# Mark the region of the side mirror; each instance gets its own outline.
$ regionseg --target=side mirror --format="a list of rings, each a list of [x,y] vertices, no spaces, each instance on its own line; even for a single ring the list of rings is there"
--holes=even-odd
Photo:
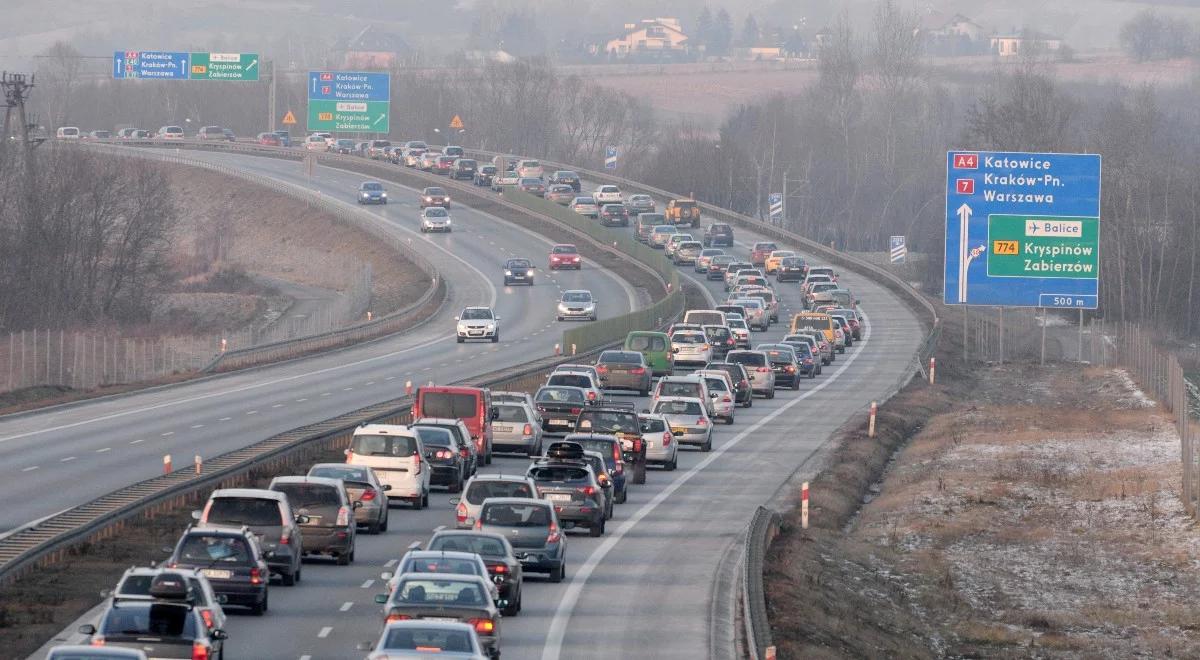
[[[461,319],[457,316],[455,317],[454,318],[455,321],[459,321]]]
[[[201,520],[202,511],[198,510],[192,510],[191,515],[192,519],[197,521]]]
[[[276,558],[276,554],[273,550],[268,550],[263,553],[263,558],[266,560],[270,560]]]
[[[710,398],[717,398],[720,396],[720,392],[714,391],[710,393]]]
[[[372,644],[369,642],[358,642],[355,647],[357,651],[364,651],[369,652],[373,650]]]
[[[857,300],[855,300],[855,305],[856,305],[860,304],[860,300],[855,299]]]
[[[228,639],[228,634],[224,630],[220,629],[215,629],[210,633],[211,637],[215,640],[224,640]]]
[[[364,506],[362,501],[355,501],[353,504],[353,508],[356,509],[360,509]]]
[[[351,456],[352,454],[352,450],[348,448],[342,451],[345,456]]]
[[[87,635],[91,635],[95,634],[96,630],[95,626],[91,624],[86,624],[79,626],[78,631],[80,634]]]
[[[650,414],[651,411],[647,408],[648,409],[642,409],[641,412],[643,414]]]
[[[392,579],[393,575],[391,572],[382,572],[380,575],[381,579],[385,581],[388,581]]]
[[[385,484],[381,486],[381,489],[386,492],[392,490],[392,486],[389,484]]]
[[[295,520],[298,524],[303,525],[310,523],[310,516],[303,514],[299,514],[295,516]]]
[[[109,589],[106,589],[99,592],[101,599],[105,599],[109,597],[113,594],[113,591]]]
[[[388,598],[386,594],[376,594],[374,598],[375,603],[380,604],[386,604]]]
[[[491,419],[494,420],[498,420],[499,416],[499,412],[498,408],[494,407],[492,408],[491,409]]]
[[[499,321],[502,320],[502,317],[496,316],[494,318],[495,321]]]
[[[461,498],[460,498],[454,497],[456,498],[450,498],[449,500],[449,504],[452,505],[456,505],[460,503],[461,502]]]
[[[160,551],[166,554],[172,554],[173,552],[173,548],[171,547],[164,546],[160,548]]]

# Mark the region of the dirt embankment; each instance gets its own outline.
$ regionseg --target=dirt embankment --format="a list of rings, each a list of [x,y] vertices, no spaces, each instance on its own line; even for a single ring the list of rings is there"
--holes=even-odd
[[[861,428],[849,428],[828,469],[812,482],[812,527],[801,531],[798,516],[790,516],[768,556],[767,593],[774,636],[782,658],[899,657],[1195,657],[1200,654],[1200,625],[1190,605],[1200,594],[1197,560],[1200,532],[1181,504],[1179,441],[1171,423],[1122,371],[1070,364],[981,366],[968,370],[950,356],[958,352],[944,333],[937,387],[916,383],[881,409],[879,438],[868,440]],[[888,464],[893,447],[904,447]]]

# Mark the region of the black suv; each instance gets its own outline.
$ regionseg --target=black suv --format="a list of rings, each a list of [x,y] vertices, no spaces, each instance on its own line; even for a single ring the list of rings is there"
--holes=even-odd
[[[474,185],[487,187],[491,185],[492,181],[496,174],[497,170],[494,165],[483,165],[477,169],[473,178]]]
[[[273,553],[262,551],[253,533],[246,527],[238,529],[190,526],[181,536],[165,565],[171,568],[191,568],[200,571],[209,581],[215,594],[225,596],[228,604],[249,607],[253,615],[262,615],[268,608],[268,585],[270,574],[266,561]]]
[[[704,248],[721,247],[733,247],[734,243],[734,237],[732,227],[724,223],[714,223],[705,229],[702,238]]]
[[[621,441],[623,465],[633,468],[632,483],[644,485],[646,472],[646,448],[641,435],[641,426],[635,403],[603,399],[592,406],[582,409],[575,421],[575,429],[586,429],[590,433],[606,434],[615,436]]]
[[[209,629],[199,610],[194,605],[193,596],[186,580],[181,575],[163,574],[153,578],[148,597],[115,599],[100,618],[98,627],[90,624],[80,626],[79,633],[93,637],[93,644],[108,647],[139,649],[150,657],[190,659],[198,657],[211,658],[223,657],[223,646],[228,634],[222,629]]]
[[[803,257],[783,257],[777,272],[777,282],[793,281],[803,283],[807,276],[808,271],[808,267]]]
[[[555,171],[549,179],[549,184],[561,184],[570,185],[577,194],[581,191],[581,180],[578,174],[572,171]]]
[[[604,533],[607,510],[603,488],[592,469],[584,459],[584,447],[576,442],[558,441],[550,444],[545,456],[530,466],[526,475],[535,482],[539,496],[553,504],[557,517],[566,529],[577,526],[588,527],[590,537],[598,537]]]

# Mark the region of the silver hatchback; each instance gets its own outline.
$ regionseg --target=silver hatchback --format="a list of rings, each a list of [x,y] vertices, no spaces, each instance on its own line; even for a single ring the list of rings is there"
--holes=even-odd
[[[496,451],[522,452],[531,458],[541,454],[542,430],[540,421],[533,409],[526,404],[504,402],[493,405],[496,415],[493,420],[493,446]]]

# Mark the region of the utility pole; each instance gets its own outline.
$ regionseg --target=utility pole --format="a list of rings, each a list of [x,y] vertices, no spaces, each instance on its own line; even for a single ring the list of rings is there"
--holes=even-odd
[[[4,72],[0,76],[0,87],[3,91],[5,106],[4,128],[3,137],[7,140],[10,135],[13,109],[16,111],[23,143],[27,148],[32,146],[29,135],[31,127],[28,123],[25,110],[25,103],[34,85],[34,75],[29,75]]]
[[[271,61],[270,74],[269,101],[269,131],[273,133],[276,129],[277,113],[277,92],[276,63],[274,59]]]

